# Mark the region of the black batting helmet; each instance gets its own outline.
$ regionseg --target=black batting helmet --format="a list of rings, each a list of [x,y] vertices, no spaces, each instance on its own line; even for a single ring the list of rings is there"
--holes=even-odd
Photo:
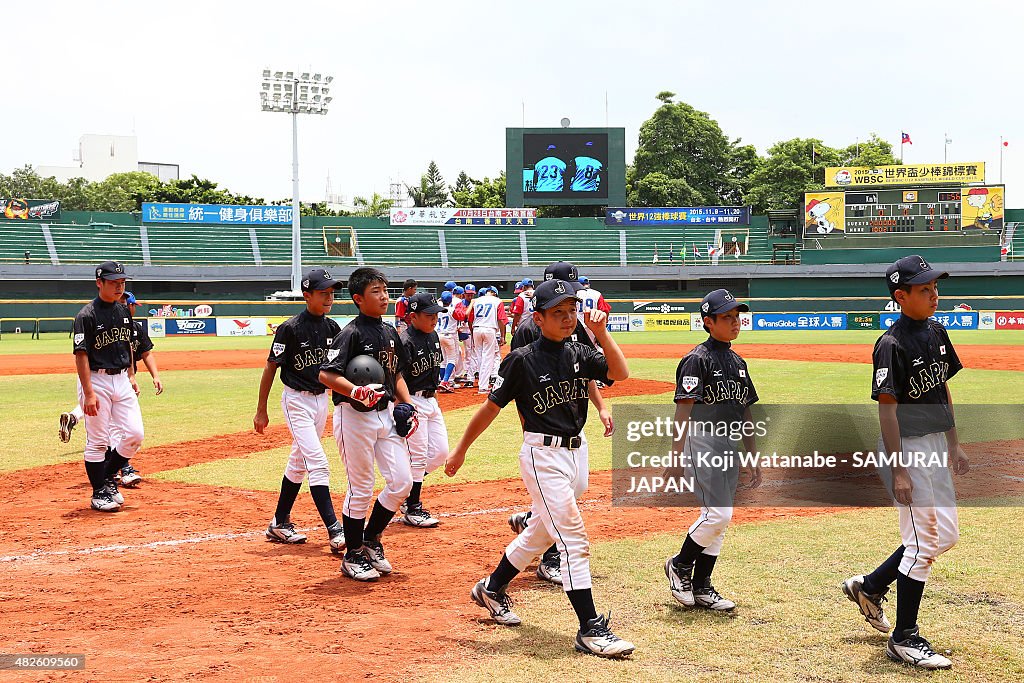
[[[364,386],[370,384],[385,384],[385,373],[383,368],[379,362],[371,356],[367,355],[359,355],[350,359],[345,371],[345,378],[354,385],[359,386]]]

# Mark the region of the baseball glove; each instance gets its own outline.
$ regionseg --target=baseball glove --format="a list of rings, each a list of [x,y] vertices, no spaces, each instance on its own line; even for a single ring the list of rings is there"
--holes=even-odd
[[[416,409],[413,405],[406,403],[396,403],[393,411],[393,415],[395,423],[396,431],[401,437],[408,438],[415,432],[418,427],[418,418],[416,414]]]

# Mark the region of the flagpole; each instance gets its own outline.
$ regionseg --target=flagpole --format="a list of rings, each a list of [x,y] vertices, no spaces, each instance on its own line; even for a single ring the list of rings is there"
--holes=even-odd
[[[1003,136],[1000,136],[1000,143],[999,147],[1000,151],[999,162],[999,179],[1000,185],[1003,181],[1003,151],[1004,147],[1003,140]]]
[[[900,133],[901,143],[901,150],[900,163],[903,164],[904,160],[904,141],[903,132],[902,129]]]
[[[948,132],[944,132],[944,163],[948,162]]]

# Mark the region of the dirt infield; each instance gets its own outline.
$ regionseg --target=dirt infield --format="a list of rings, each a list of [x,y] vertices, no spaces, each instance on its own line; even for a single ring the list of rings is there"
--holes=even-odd
[[[409,680],[426,667],[461,658],[459,643],[483,630],[497,628],[469,601],[468,590],[497,560],[511,536],[506,521],[511,511],[528,507],[528,497],[520,480],[429,488],[425,497],[433,511],[449,514],[437,530],[416,530],[394,524],[384,538],[396,573],[373,584],[358,584],[339,575],[339,560],[329,553],[322,528],[310,531],[307,545],[285,546],[265,542],[260,524],[272,514],[277,495],[155,481],[126,493],[126,508],[112,515],[87,509],[88,489],[79,462],[6,474],[3,501],[19,534],[0,539],[0,562],[6,579],[0,593],[5,615],[0,631],[7,650],[14,652],[85,652],[91,676],[108,680],[183,679],[195,676],[239,680],[256,672],[282,680],[321,677],[326,670],[339,679]],[[593,539],[606,540],[679,529],[694,510],[611,508],[609,473],[594,473],[584,506]],[[822,514],[829,509],[738,510],[737,522]],[[320,525],[310,499],[303,493],[293,518],[300,528]],[[543,585],[529,572],[517,581],[518,588]],[[60,614],[63,618],[43,620],[45,614]]]
[[[859,344],[748,344],[738,343],[735,348],[745,358],[853,363],[870,363],[872,346]],[[173,351],[158,351],[160,371],[187,370],[249,369],[262,368],[266,361],[266,350],[241,350]],[[1024,355],[1019,347],[1007,345],[962,345],[956,351],[967,368],[1024,371]],[[71,354],[27,354],[23,355],[0,355],[0,376],[74,373],[74,363]],[[630,344],[623,347],[628,358],[678,359],[690,349],[691,345],[647,344]]]

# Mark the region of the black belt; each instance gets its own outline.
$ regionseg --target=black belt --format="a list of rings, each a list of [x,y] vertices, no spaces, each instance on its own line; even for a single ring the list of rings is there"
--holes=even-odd
[[[434,397],[436,393],[436,389],[431,389],[429,390],[425,390],[413,392],[413,395],[418,396],[429,399]]]
[[[96,372],[109,375],[117,375],[125,372],[127,368],[113,369],[104,368],[96,369]]]
[[[573,436],[566,436],[544,435],[543,446],[552,446],[552,445],[564,447],[573,450],[579,449],[582,444],[582,439],[579,435]]]

